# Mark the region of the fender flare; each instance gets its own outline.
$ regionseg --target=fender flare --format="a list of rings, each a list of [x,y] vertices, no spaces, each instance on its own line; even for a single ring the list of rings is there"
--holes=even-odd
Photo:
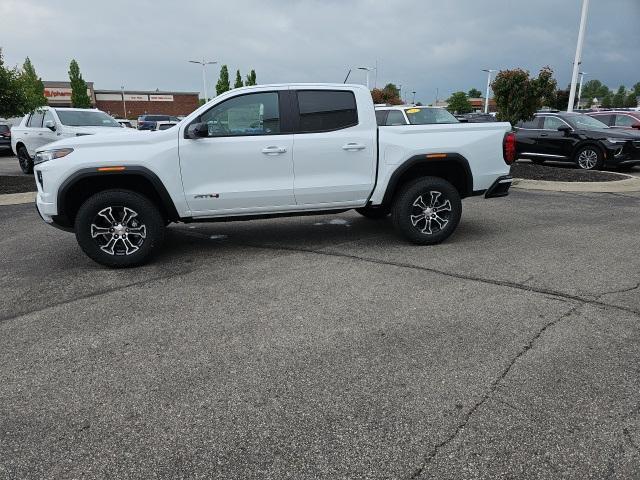
[[[460,192],[462,198],[472,195],[473,191],[473,175],[470,168],[468,160],[462,155],[455,153],[446,153],[446,157],[434,159],[427,158],[427,154],[417,155],[411,157],[400,165],[394,172],[388,182],[382,202],[383,205],[388,205],[391,201],[398,185],[400,178],[410,169],[418,165],[423,165],[427,166],[436,164],[441,165],[444,163],[454,163],[462,168],[466,176],[465,192]]]
[[[107,176],[141,176],[149,181],[158,195],[165,209],[170,220],[176,221],[180,218],[174,203],[165,186],[158,176],[148,168],[141,166],[126,166],[125,170],[117,171],[98,171],[97,168],[84,168],[75,172],[64,181],[58,190],[57,197],[57,204],[58,216],[65,215],[65,199],[69,191],[78,181],[93,177],[100,178]]]

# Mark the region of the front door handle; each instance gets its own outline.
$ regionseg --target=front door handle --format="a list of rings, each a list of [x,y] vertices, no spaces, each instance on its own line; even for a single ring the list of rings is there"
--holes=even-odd
[[[343,150],[352,151],[356,151],[365,149],[366,147],[365,145],[354,143],[348,143],[342,147]]]
[[[541,133],[540,136],[542,137],[546,137],[549,135],[546,133]]]
[[[269,146],[262,149],[262,153],[268,155],[276,155],[281,154],[286,152],[286,148],[282,147],[274,146]]]

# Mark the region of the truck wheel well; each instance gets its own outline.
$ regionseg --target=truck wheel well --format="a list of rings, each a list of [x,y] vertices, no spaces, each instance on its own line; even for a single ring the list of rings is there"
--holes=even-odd
[[[468,162],[461,156],[448,155],[448,157],[442,160],[428,160],[423,156],[411,159],[407,162],[408,166],[402,170],[398,170],[391,178],[383,200],[383,205],[390,205],[401,186],[420,177],[429,176],[437,177],[445,179],[455,187],[459,193],[461,198],[471,195],[473,190],[473,181]]]
[[[98,174],[81,176],[68,185],[62,187],[58,199],[58,223],[71,227],[74,223],[76,215],[81,205],[90,197],[102,191],[114,189],[120,189],[132,191],[143,195],[154,203],[159,209],[166,222],[178,220],[176,209],[166,191],[159,192],[153,182],[146,175],[139,173],[131,174]]]

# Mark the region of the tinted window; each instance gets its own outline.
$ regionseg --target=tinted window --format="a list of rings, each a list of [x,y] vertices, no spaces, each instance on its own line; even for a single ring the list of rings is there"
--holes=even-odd
[[[444,109],[438,108],[411,108],[406,110],[405,111],[410,123],[415,125],[436,124],[443,124],[460,123],[451,113]]]
[[[269,92],[243,95],[232,98],[214,107],[202,115],[200,121],[208,124],[209,136],[232,136],[265,135],[276,134],[280,132],[280,118],[277,92]]]
[[[593,115],[593,119],[594,118],[608,125],[611,125],[611,119],[612,115]]]
[[[545,116],[543,122],[543,129],[552,130],[556,130],[560,127],[566,127],[567,125],[565,122],[560,119],[556,117],[550,116]]]
[[[341,129],[356,125],[358,121],[357,111],[355,97],[353,93],[349,91],[312,91],[306,90],[297,92],[298,102],[300,114],[300,122],[299,131],[304,133],[328,131]]]
[[[638,120],[637,120],[632,117],[628,115],[616,115],[615,121],[615,125],[617,126],[630,127],[636,123],[638,123]]]
[[[539,126],[540,122],[540,118],[537,117],[529,121],[521,121],[516,125],[518,128],[529,129],[536,129],[540,128]]]
[[[605,129],[609,128],[607,125],[596,119],[586,115],[582,114],[575,114],[577,115],[568,116],[567,119],[575,128],[582,129]]]
[[[175,125],[173,124],[161,124],[158,126],[158,130],[166,130],[173,127]]]
[[[10,131],[9,127],[6,125],[0,125],[0,133],[5,133]]]
[[[43,111],[37,111],[32,114],[28,124],[29,127],[37,128],[41,128],[42,126],[43,121],[44,113]]]
[[[170,119],[169,116],[159,115],[146,115],[141,117],[140,116],[140,121],[167,121]]]
[[[103,112],[94,110],[68,110],[56,109],[60,121],[63,125],[72,126],[91,126],[114,127],[122,128],[121,126],[115,119]]]
[[[375,113],[376,117],[377,125],[380,126],[385,125],[388,112],[387,110],[377,110]]]
[[[386,125],[390,126],[397,125],[405,125],[406,123],[405,119],[402,113],[398,110],[390,110],[386,121]]]

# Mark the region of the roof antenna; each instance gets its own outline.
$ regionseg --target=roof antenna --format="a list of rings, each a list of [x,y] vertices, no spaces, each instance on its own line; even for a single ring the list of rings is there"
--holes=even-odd
[[[349,70],[346,77],[345,78],[343,82],[343,84],[347,84],[346,83],[349,77],[352,70],[353,69],[349,69]]]

